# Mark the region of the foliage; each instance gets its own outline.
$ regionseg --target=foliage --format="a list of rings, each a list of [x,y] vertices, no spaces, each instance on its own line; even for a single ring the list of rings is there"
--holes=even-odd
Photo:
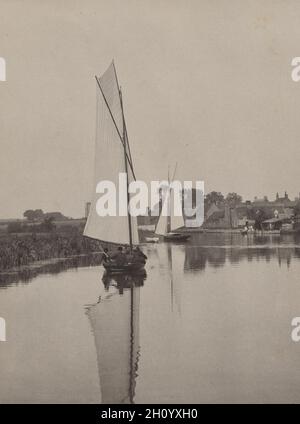
[[[52,217],[47,217],[49,218],[45,218],[41,224],[40,223],[39,228],[40,232],[50,232],[54,231],[56,227],[53,221],[54,221],[54,218]]]
[[[295,214],[296,215],[300,215],[300,201],[298,201],[298,203],[296,205],[294,210]]]
[[[10,269],[14,267],[31,264],[36,261],[47,260],[53,258],[65,258],[77,255],[88,254],[102,250],[99,241],[86,238],[80,234],[60,235],[54,232],[45,234],[30,234],[14,235],[10,234],[0,238],[0,271]],[[106,245],[102,243],[104,247]]]
[[[242,201],[242,196],[241,196],[234,192],[230,192],[232,193],[228,193],[226,197],[226,201],[233,207],[241,203]]]
[[[220,192],[213,191],[205,195],[205,201],[208,206],[210,206],[213,204],[219,205],[218,204],[223,202],[224,201],[224,197],[222,193]]]
[[[22,223],[18,222],[12,222],[8,224],[7,231],[9,233],[19,233],[23,231],[23,228]]]
[[[29,209],[24,212],[23,216],[29,220],[27,221],[32,221],[42,219],[44,215],[43,211],[40,209],[33,210]]]

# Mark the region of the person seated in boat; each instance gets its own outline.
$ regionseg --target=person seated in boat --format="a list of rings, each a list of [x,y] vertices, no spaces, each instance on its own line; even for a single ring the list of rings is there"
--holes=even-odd
[[[111,262],[111,259],[108,252],[108,248],[104,248],[102,257],[102,261],[105,263],[107,263]]]
[[[115,260],[116,264],[121,266],[126,264],[127,263],[126,256],[123,250],[123,247],[121,246],[119,246],[117,252],[116,252],[112,255],[111,256],[112,259]]]
[[[129,263],[133,261],[133,254],[131,249],[129,245],[126,245],[125,247],[125,251],[126,259],[127,263]]]
[[[138,246],[134,248],[133,253],[133,262],[140,262],[144,264],[146,263],[147,257],[140,249]]]

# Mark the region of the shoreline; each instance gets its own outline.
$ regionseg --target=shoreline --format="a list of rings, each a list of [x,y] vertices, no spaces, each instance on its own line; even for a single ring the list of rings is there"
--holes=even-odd
[[[58,263],[63,262],[70,260],[82,258],[88,258],[86,257],[96,256],[100,254],[102,255],[102,251],[97,251],[95,252],[87,253],[62,257],[51,258],[43,260],[35,261],[29,264],[18,266],[20,267],[13,267],[9,269],[5,270],[0,270],[0,275],[7,274],[11,274],[28,270],[38,269],[37,270],[49,265],[54,265]]]
[[[72,268],[75,269],[81,267],[100,266],[102,261],[102,251],[96,251],[98,252],[85,253],[66,257],[52,258],[33,262],[29,264],[23,265],[0,271],[0,287],[20,282],[26,283],[41,274],[56,274]]]
[[[194,229],[196,230],[191,229],[187,229],[181,230],[181,232],[191,234],[196,233],[194,234],[204,233],[202,234],[209,233],[240,234],[242,235],[242,229],[237,228],[239,229],[233,228],[235,229]],[[285,231],[277,230],[263,231],[260,230],[249,233],[249,235],[291,235],[299,233],[300,232],[295,230],[291,231]]]

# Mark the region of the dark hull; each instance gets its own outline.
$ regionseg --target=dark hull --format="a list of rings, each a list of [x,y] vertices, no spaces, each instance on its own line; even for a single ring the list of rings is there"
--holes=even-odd
[[[169,242],[183,242],[187,241],[190,237],[190,235],[177,233],[173,233],[175,234],[169,234],[164,236],[164,241]]]
[[[141,271],[144,270],[145,264],[143,263],[131,263],[122,265],[118,265],[110,263],[103,263],[103,265],[108,274],[121,274],[136,273]]]

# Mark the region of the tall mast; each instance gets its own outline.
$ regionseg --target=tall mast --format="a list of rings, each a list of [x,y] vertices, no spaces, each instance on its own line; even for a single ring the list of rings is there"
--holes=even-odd
[[[167,223],[166,227],[167,229],[167,233],[171,232],[172,227],[171,218],[171,210],[174,206],[172,200],[173,200],[172,195],[172,191],[170,187],[168,195],[168,210]],[[168,178],[169,188],[174,180],[177,168],[177,161],[176,163],[171,181],[170,180],[170,168],[168,165]]]
[[[110,107],[105,96],[98,78],[99,77],[95,76],[96,81],[98,86],[100,90],[104,100],[109,112],[116,130],[118,134],[120,140],[124,148],[124,132],[123,130],[123,135],[121,135]],[[131,155],[129,158],[127,151],[126,152],[126,156],[132,172],[133,177],[135,180],[135,175],[134,170],[132,164]],[[127,135],[126,124],[125,122],[125,135]],[[120,94],[120,89],[119,91],[119,96]],[[129,148],[129,143],[128,146]],[[130,153],[130,148],[129,151]]]
[[[167,213],[166,228],[166,233],[170,233],[171,231],[171,197],[170,182],[170,178],[169,165],[168,168],[168,179],[169,187],[167,195],[167,199],[168,205],[167,203],[168,211],[167,209],[168,215]]]
[[[127,209],[128,219],[129,237],[129,241],[130,249],[132,250],[133,243],[132,242],[132,228],[131,217],[129,209],[130,196],[129,191],[129,187],[128,168],[128,164],[127,160],[128,156],[127,151],[127,141],[126,134],[127,136],[126,129],[124,113],[121,88],[120,86],[119,92],[122,112],[123,126],[123,142],[124,152],[125,168],[127,184]]]

